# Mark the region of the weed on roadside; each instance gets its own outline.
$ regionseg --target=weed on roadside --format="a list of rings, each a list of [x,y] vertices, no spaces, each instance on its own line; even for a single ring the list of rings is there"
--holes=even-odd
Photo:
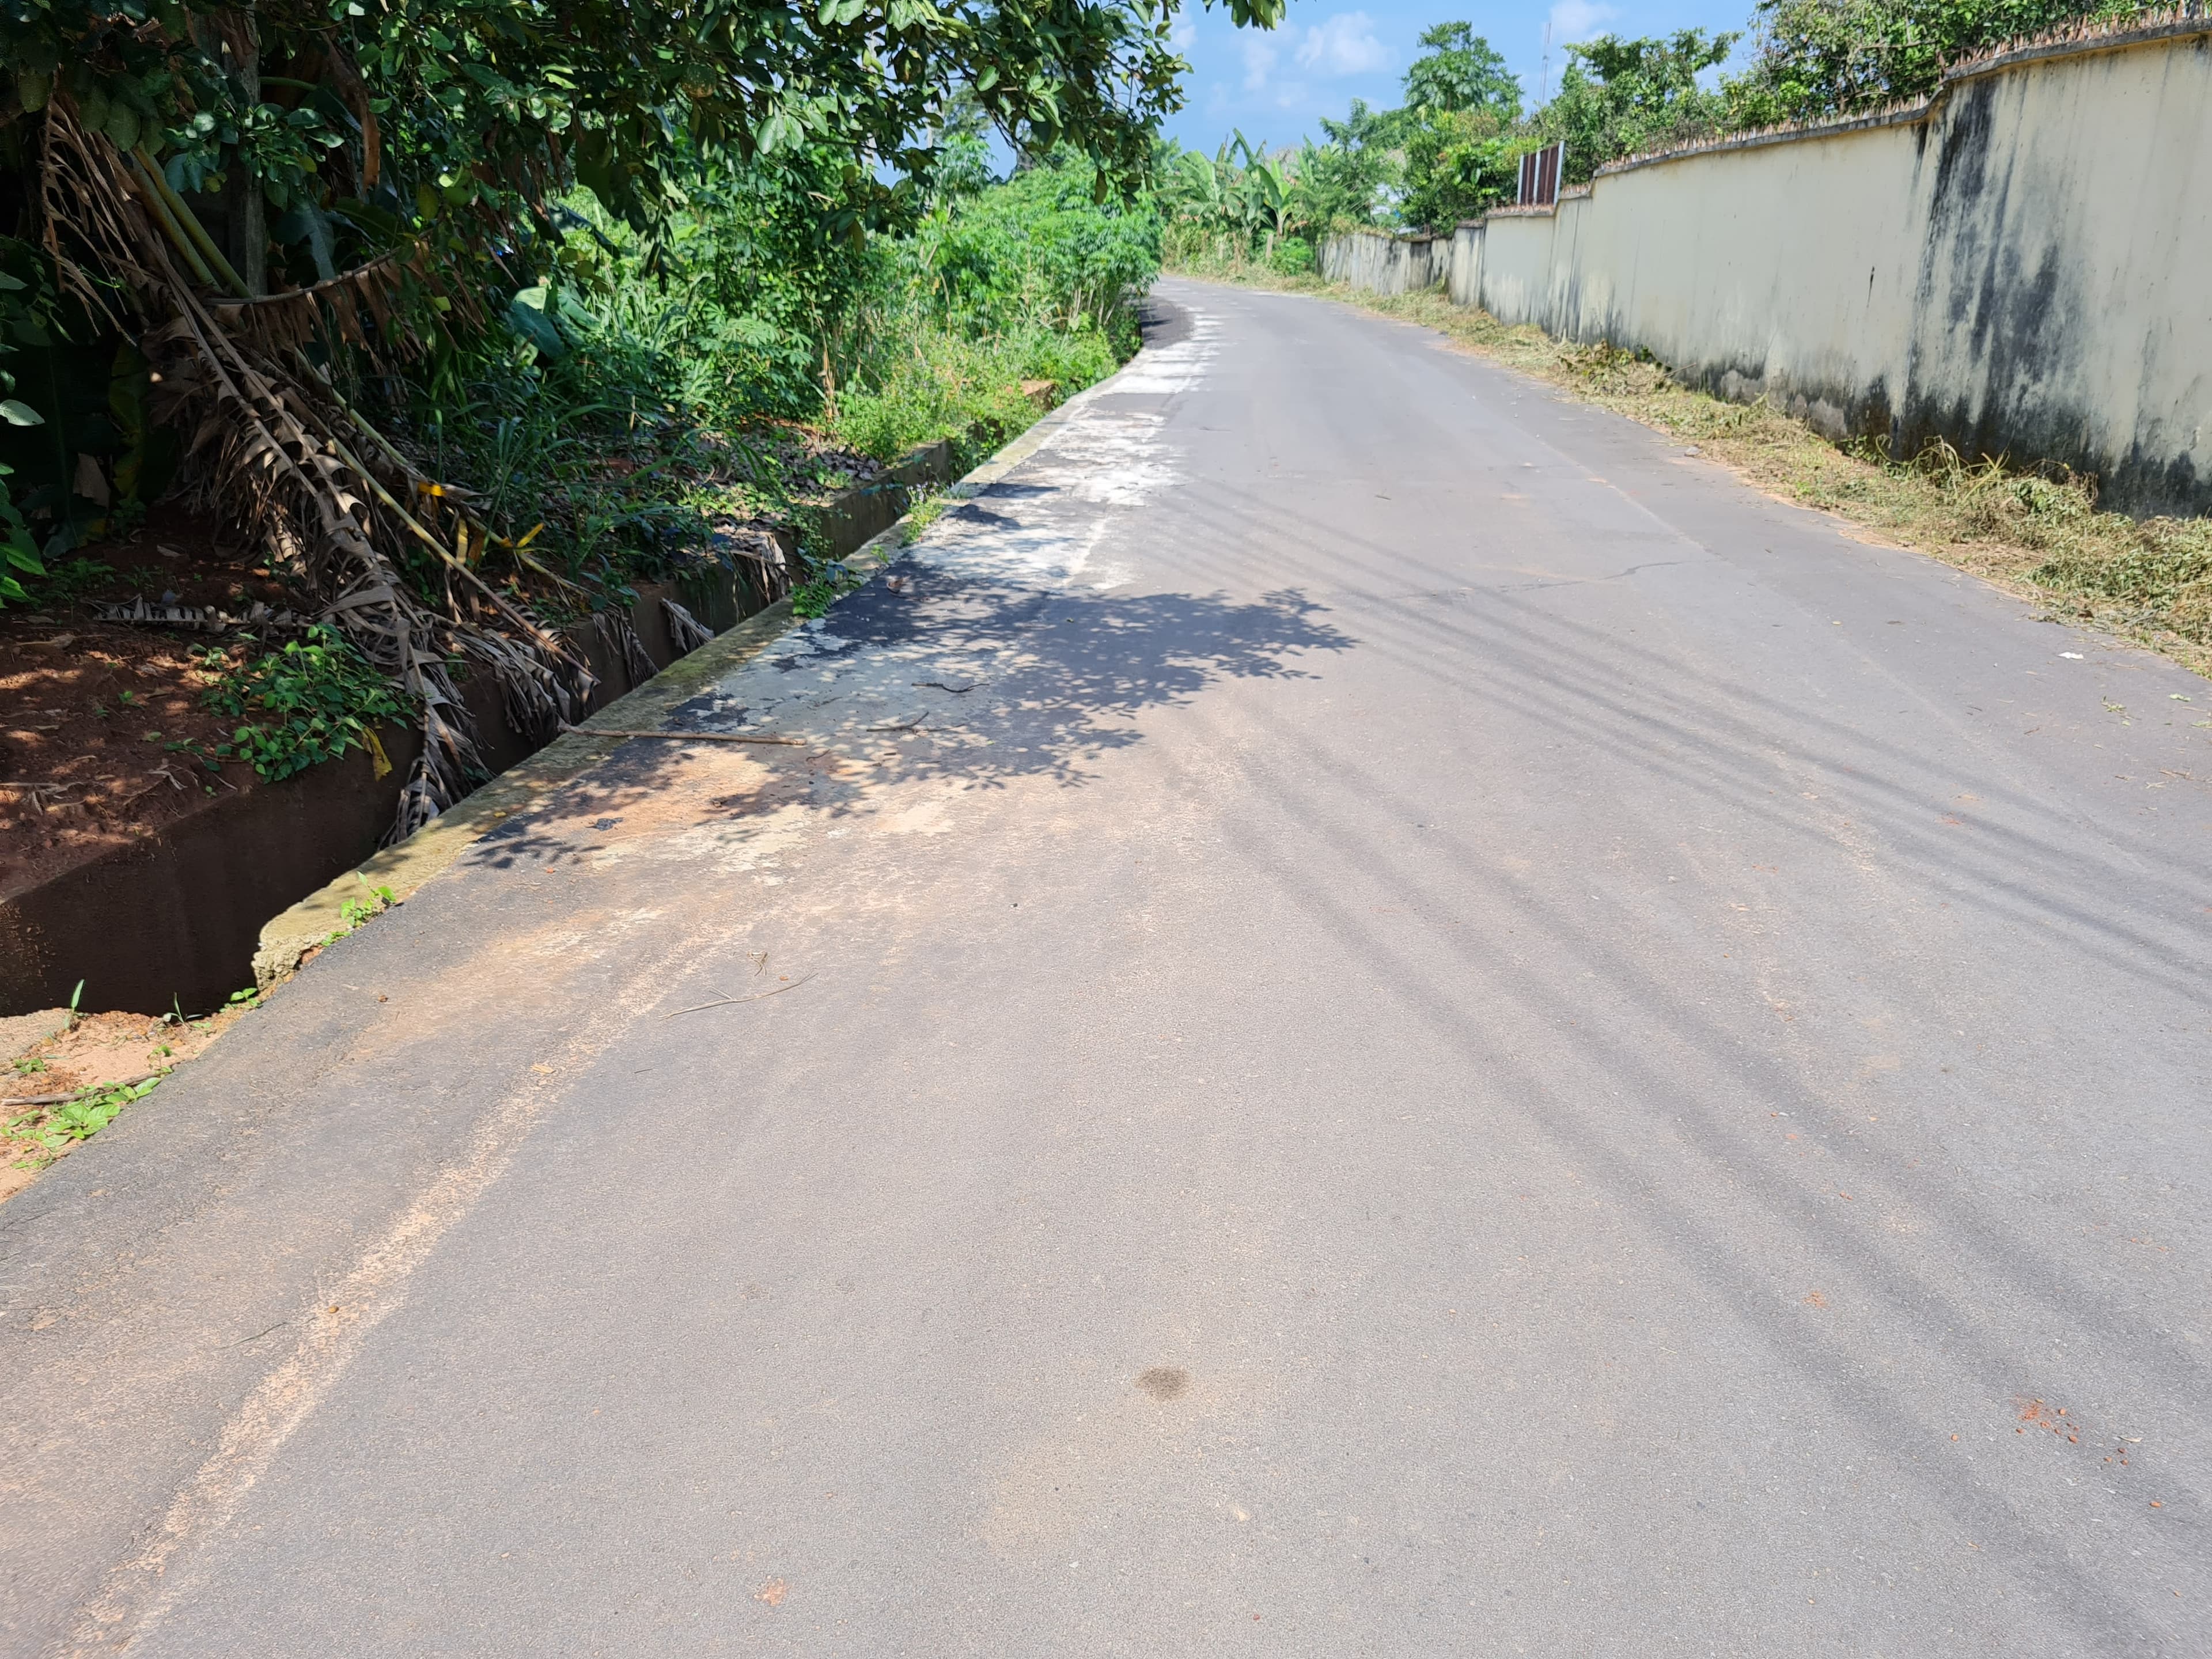
[[[265,781],[279,781],[354,748],[367,748],[380,762],[384,757],[373,727],[377,722],[411,723],[415,711],[410,703],[349,642],[319,623],[272,653],[235,659],[218,647],[201,654],[201,667],[214,680],[203,696],[207,706],[240,724],[219,753],[247,761]]]
[[[827,565],[793,590],[792,596],[793,614],[802,618],[817,618],[825,614],[839,598],[859,584],[843,565]]]
[[[365,878],[356,872],[365,890],[363,896],[348,899],[341,905],[341,918],[348,932],[357,928],[370,919],[392,908],[396,902],[393,890],[387,885],[370,887]]]
[[[909,510],[902,530],[900,545],[905,547],[913,545],[953,503],[955,499],[949,491],[940,489],[929,492],[918,497]]]
[[[88,1089],[64,1100],[39,1104],[0,1123],[0,1139],[27,1144],[27,1152],[14,1164],[18,1170],[45,1169],[75,1145],[88,1139],[109,1125],[124,1108],[151,1092],[166,1073],[134,1082]]]
[[[341,927],[326,936],[321,943],[327,945],[360,928],[369,921],[396,907],[398,902],[392,888],[387,885],[371,886],[365,876],[356,870],[356,876],[363,890],[360,896],[348,898],[340,906]],[[236,993],[230,1001],[252,1006],[258,1000],[258,989]]]
[[[228,1008],[202,1017],[186,1017],[177,1004],[173,1012],[156,1017],[114,1012],[83,1014],[0,1071],[0,1202],[22,1189],[39,1172],[111,1125],[123,1110],[144,1097],[179,1066],[190,1063],[259,999],[250,990],[233,998]]]

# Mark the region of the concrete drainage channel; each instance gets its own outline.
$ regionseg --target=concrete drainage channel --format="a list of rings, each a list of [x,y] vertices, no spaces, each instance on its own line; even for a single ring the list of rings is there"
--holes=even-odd
[[[81,981],[88,1006],[198,1012],[217,1007],[249,982],[266,987],[390,887],[398,899],[459,848],[589,764],[611,741],[592,728],[636,727],[790,625],[788,599],[760,608],[735,577],[719,573],[719,581],[656,584],[642,590],[629,617],[646,663],[638,663],[613,629],[586,625],[572,633],[601,679],[604,702],[582,727],[536,749],[506,726],[495,684],[468,687],[492,780],[403,845],[374,852],[392,818],[398,784],[414,761],[419,734],[387,728],[380,735],[391,772],[358,751],[282,784],[252,787],[222,797],[140,843],[107,852],[0,901],[0,1016],[66,1005]],[[952,447],[943,441],[916,451],[877,481],[840,495],[820,513],[831,556],[854,561],[902,516],[913,491],[951,476]],[[667,599],[720,632],[687,654],[673,635]]]
[[[256,987],[265,991],[295,971],[306,957],[348,925],[348,906],[360,904],[364,894],[388,894],[391,903],[401,903],[457,862],[469,848],[507,819],[536,805],[638,733],[658,734],[670,713],[782,638],[796,620],[788,599],[778,601],[710,641],[642,686],[611,703],[402,842],[368,858],[267,921],[252,963]],[[960,479],[948,494],[963,501],[982,493],[1037,450],[1080,404],[1079,398],[1043,416],[990,459]],[[862,582],[896,556],[906,538],[904,514],[842,559],[850,580]]]

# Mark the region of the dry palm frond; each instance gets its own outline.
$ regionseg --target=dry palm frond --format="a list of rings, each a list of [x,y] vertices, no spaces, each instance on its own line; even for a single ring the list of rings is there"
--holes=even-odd
[[[163,627],[218,635],[245,627],[293,632],[307,627],[310,619],[288,609],[277,611],[258,601],[235,616],[217,608],[152,603],[141,594],[128,604],[104,602],[92,607],[96,621],[148,627]]]
[[[311,286],[264,297],[214,305],[212,313],[230,334],[266,356],[274,356],[333,337],[362,349],[378,344],[410,355],[420,346],[394,308],[404,269],[397,254],[388,252],[362,266]],[[374,325],[373,332],[362,325],[364,313]]]
[[[634,685],[642,684],[658,672],[626,612],[605,610],[594,615],[593,625],[601,641],[623,664]]]
[[[505,717],[511,729],[532,741],[544,741],[580,717],[582,700],[539,653],[531,652],[497,635],[477,629],[462,641],[466,654],[490,669],[501,690]]]
[[[263,540],[272,560],[303,577],[324,599],[325,617],[422,708],[423,744],[387,840],[401,839],[459,797],[481,771],[471,720],[447,665],[456,655],[487,664],[500,678],[509,720],[526,736],[540,736],[572,719],[597,683],[581,656],[519,602],[487,584],[470,565],[489,536],[451,490],[441,491],[356,412],[301,348],[312,337],[365,340],[364,309],[383,343],[404,347],[389,307],[399,263],[380,261],[325,283],[265,301],[205,302],[177,269],[173,254],[202,273],[211,269],[146,168],[137,176],[106,137],[84,131],[61,95],[46,108],[40,184],[46,243],[64,284],[111,321],[127,310],[152,323],[140,340],[163,398],[156,416],[187,432],[186,455],[200,495]],[[442,615],[415,597],[392,550],[410,540],[427,548],[444,567],[446,604]],[[461,517],[454,550],[404,503],[442,495]]]
[[[687,654],[709,642],[714,635],[685,607],[673,599],[663,599],[661,605],[672,643],[679,654]]]

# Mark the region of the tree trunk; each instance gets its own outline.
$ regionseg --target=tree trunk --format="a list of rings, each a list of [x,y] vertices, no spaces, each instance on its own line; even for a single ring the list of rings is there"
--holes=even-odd
[[[268,294],[267,269],[268,235],[265,216],[266,198],[258,179],[245,177],[240,201],[238,270],[251,296],[258,297]],[[258,56],[258,25],[252,5],[241,8],[242,35],[245,46],[240,66],[241,80],[249,99],[258,105],[261,95]]]

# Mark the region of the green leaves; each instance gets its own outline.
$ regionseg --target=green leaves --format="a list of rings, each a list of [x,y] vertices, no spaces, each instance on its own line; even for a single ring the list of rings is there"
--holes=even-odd
[[[360,896],[345,900],[340,906],[341,932],[331,937],[334,939],[357,929],[368,921],[396,907],[398,901],[393,889],[387,885],[371,886],[365,876],[356,870],[356,878],[363,890]]]
[[[1405,222],[1442,232],[1511,198],[1516,185],[1519,157],[1540,142],[1528,134],[1501,131],[1496,117],[1484,110],[1442,111],[1419,110],[1405,140],[1405,193],[1398,210]]]
[[[1930,93],[1940,83],[1944,64],[2009,39],[2039,33],[2075,18],[2124,15],[2140,9],[2139,0],[1759,0],[1756,11],[1759,51],[1748,71],[1723,84],[1732,126],[1753,125],[1843,114]]]
[[[28,601],[29,595],[19,579],[21,575],[42,576],[46,574],[21,515],[10,501],[4,482],[0,482],[0,603]],[[0,477],[12,471],[0,463]]]
[[[757,131],[756,143],[758,153],[764,156],[773,156],[781,152],[796,151],[804,141],[805,129],[799,120],[785,110],[778,109],[770,114]]]
[[[244,721],[218,753],[247,761],[265,781],[279,781],[355,748],[368,748],[374,722],[409,722],[414,714],[410,705],[357,650],[326,626],[317,624],[279,650],[234,667],[218,649],[204,653],[203,665],[221,676],[203,695],[204,703],[222,714]]]
[[[820,145],[875,174],[921,176],[955,105],[968,100],[1027,154],[1071,145],[1099,167],[1105,193],[1127,195],[1145,179],[1156,124],[1182,101],[1170,25],[1183,0],[686,0],[642,7],[607,0],[337,0],[298,11],[260,9],[258,81],[244,71],[205,0],[152,25],[119,0],[22,0],[0,8],[0,60],[12,64],[18,102],[33,111],[64,85],[84,122],[126,149],[147,143],[180,194],[222,190],[241,167],[277,209],[351,198],[398,222],[398,235],[428,230],[434,255],[465,264],[526,223],[574,179],[618,218],[655,238],[696,179],[757,156],[784,160]],[[343,269],[390,248],[397,236],[341,214],[332,258]],[[1241,26],[1269,27],[1281,16],[1281,0],[1231,0],[1229,13]],[[313,280],[295,254],[283,282]]]
[[[34,1143],[50,1155],[58,1155],[73,1144],[85,1141],[108,1126],[125,1107],[150,1093],[166,1073],[128,1083],[82,1091],[67,1099],[28,1110],[6,1121],[0,1130],[9,1137]]]
[[[1502,58],[1484,38],[1474,34],[1470,24],[1462,21],[1437,24],[1419,36],[1419,44],[1427,51],[1410,68],[1404,80],[1408,108],[1445,112],[1481,110],[1508,122],[1517,118],[1521,106],[1521,87]]]
[[[1149,207],[1125,208],[1097,201],[1097,168],[1070,155],[1018,173],[1004,184],[951,204],[914,247],[941,313],[972,334],[985,335],[1036,327],[1103,329],[1124,311],[1129,295],[1147,285],[1158,270],[1159,222]]]
[[[26,602],[30,596],[20,580],[22,575],[42,576],[46,574],[21,512],[15,507],[5,481],[13,469],[0,462],[0,605]],[[33,291],[31,283],[0,270],[0,355],[11,355],[21,345],[42,345],[47,338],[39,314],[43,296]],[[0,370],[0,422],[18,428],[45,425],[45,417],[30,405],[7,394],[15,388],[14,376]],[[32,294],[28,301],[15,296]]]
[[[1565,140],[1569,179],[1587,180],[1595,167],[1625,155],[1668,147],[1711,134],[1726,125],[1727,104],[1723,95],[1698,85],[1698,76],[1725,61],[1740,35],[1685,28],[1670,36],[1628,40],[1607,34],[1565,48],[1570,58],[1557,97],[1535,117],[1535,125],[1546,138]]]

